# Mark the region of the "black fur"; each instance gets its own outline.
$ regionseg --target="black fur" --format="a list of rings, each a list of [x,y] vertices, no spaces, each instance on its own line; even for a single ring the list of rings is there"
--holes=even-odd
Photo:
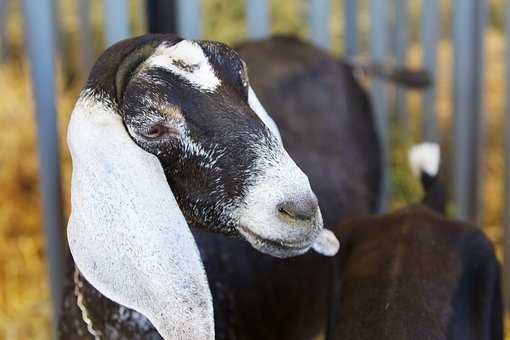
[[[439,175],[435,176],[431,176],[424,172],[422,172],[420,176],[421,183],[425,193],[422,203],[426,206],[439,213],[444,214],[446,213],[447,203],[447,190],[440,180]]]
[[[237,220],[229,212],[241,205],[249,185],[256,181],[260,169],[255,166],[260,157],[272,157],[271,150],[276,149],[276,140],[247,103],[248,84],[244,64],[235,51],[220,43],[203,41],[199,43],[222,84],[213,92],[203,91],[192,86],[179,76],[162,68],[139,69],[140,65],[152,54],[157,46],[163,42],[170,46],[183,40],[173,35],[149,35],[139,38],[130,39],[116,44],[102,55],[92,70],[86,89],[95,97],[110,103],[120,112],[132,138],[143,149],[156,155],[162,163],[173,192],[187,220],[196,226],[232,235],[237,233],[235,227]],[[162,138],[152,139],[143,138],[142,134],[156,125],[173,131]],[[179,120],[164,113],[164,108],[175,108],[183,119]],[[189,151],[190,145],[186,141],[199,145],[201,152],[197,154]],[[180,134],[178,124],[185,127],[186,140]],[[214,161],[215,167],[206,167]],[[193,65],[180,65],[180,67],[193,67]],[[262,156],[261,150],[268,150]]]
[[[189,152],[186,140],[178,136],[149,141],[135,137],[135,141],[145,150],[157,155],[162,164],[173,192],[186,218],[194,223],[214,231],[235,233],[232,217],[225,211],[239,207],[245,196],[248,185],[255,181],[260,171],[255,165],[261,156],[271,156],[271,150],[276,148],[275,139],[252,112],[247,103],[241,96],[238,88],[225,83],[213,93],[203,92],[189,86],[177,76],[163,69],[154,69],[144,72],[154,83],[140,76],[130,82],[126,90],[125,99],[121,105],[125,123],[142,131],[147,130],[154,122],[154,117],[159,115],[160,123],[171,127],[178,123],[161,112],[161,105],[177,107],[184,119],[187,140],[200,147],[200,153]],[[267,155],[261,155],[259,150],[268,150]],[[213,162],[215,167],[206,166]],[[140,101],[143,96],[146,100]]]
[[[421,69],[410,69],[406,67],[392,66],[385,64],[369,63],[360,61],[356,59],[341,59],[341,63],[348,65],[354,69],[362,72],[369,76],[382,78],[408,88],[421,90],[426,89],[433,85],[433,80],[429,71]]]
[[[89,90],[92,95],[110,103],[117,108],[119,95],[116,88],[119,82],[117,79],[117,74],[122,63],[129,55],[136,56],[142,51],[146,51],[147,49],[154,48],[164,40],[171,44],[174,44],[183,39],[173,35],[167,35],[153,34],[121,41],[109,48],[101,55],[93,66],[84,89]],[[129,76],[131,70],[126,70],[125,76]]]
[[[335,339],[382,339],[403,340],[407,339],[428,340],[490,340],[503,339],[502,326],[502,311],[500,279],[500,267],[491,243],[478,228],[464,223],[447,219],[422,205],[415,205],[390,214],[349,220],[339,227],[344,244],[341,260],[341,297],[338,302],[337,331]]]

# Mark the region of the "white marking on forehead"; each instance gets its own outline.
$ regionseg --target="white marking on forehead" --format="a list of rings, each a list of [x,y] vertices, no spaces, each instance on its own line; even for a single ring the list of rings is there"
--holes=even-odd
[[[169,46],[165,43],[161,44],[155,51],[153,55],[146,60],[145,64],[149,67],[161,67],[187,80],[193,86],[205,91],[213,92],[222,83],[216,75],[213,68],[200,45],[194,41],[184,40],[174,45]]]
[[[269,129],[277,138],[281,143],[282,139],[277,126],[273,119],[269,115],[260,102],[257,97],[251,86],[250,85],[248,93],[248,104],[250,107],[257,115]]]

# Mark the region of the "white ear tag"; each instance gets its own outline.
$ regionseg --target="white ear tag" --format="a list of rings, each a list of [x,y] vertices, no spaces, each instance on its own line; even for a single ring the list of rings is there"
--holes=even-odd
[[[340,244],[334,233],[329,230],[324,228],[320,233],[316,240],[312,246],[313,249],[318,253],[327,256],[334,256],[338,252]]]

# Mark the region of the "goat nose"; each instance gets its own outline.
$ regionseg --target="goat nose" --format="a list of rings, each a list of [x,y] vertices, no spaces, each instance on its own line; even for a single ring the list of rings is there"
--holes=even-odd
[[[277,206],[279,214],[293,219],[305,221],[310,221],[316,216],[318,208],[318,200],[314,194],[310,194],[303,197],[298,197],[285,201],[281,203]]]

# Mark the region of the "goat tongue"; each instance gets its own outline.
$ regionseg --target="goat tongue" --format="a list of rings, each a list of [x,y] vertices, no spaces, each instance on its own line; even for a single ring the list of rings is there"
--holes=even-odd
[[[311,247],[318,253],[327,256],[334,256],[338,252],[339,248],[339,242],[334,233],[327,229],[322,229],[322,230],[314,243]]]

